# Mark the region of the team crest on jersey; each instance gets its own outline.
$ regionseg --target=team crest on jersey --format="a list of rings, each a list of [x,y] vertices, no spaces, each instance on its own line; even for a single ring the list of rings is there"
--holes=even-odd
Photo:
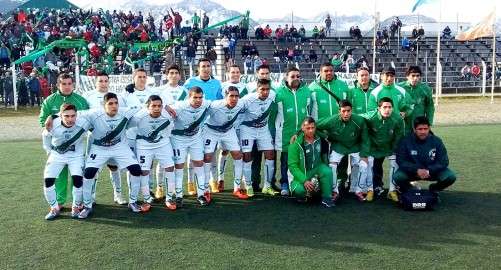
[[[260,107],[262,113],[263,112],[265,111],[265,107],[263,106]]]
[[[435,160],[436,156],[436,148],[434,148],[430,150],[428,154],[430,159],[431,160],[433,160],[431,161]]]
[[[389,135],[393,135],[394,134],[394,130],[392,129],[389,130]]]

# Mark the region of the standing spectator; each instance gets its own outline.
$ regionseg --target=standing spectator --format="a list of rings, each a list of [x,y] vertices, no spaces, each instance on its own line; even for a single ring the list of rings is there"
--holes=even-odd
[[[410,51],[410,42],[408,38],[406,37],[404,37],[401,42],[401,47],[403,51]]]
[[[230,47],[230,42],[227,36],[225,34],[220,41],[221,45],[222,46],[226,62],[230,57],[230,52],[229,45]]]
[[[319,30],[317,26],[315,25],[312,31],[312,38],[316,40],[317,39],[319,38]]]
[[[326,34],[327,36],[331,36],[331,31],[332,19],[331,19],[329,14],[327,14],[327,16],[324,22],[325,22],[325,28]]]
[[[26,106],[29,102],[29,98],[28,89],[27,87],[25,75],[23,73],[19,73],[19,78],[16,84],[16,89],[18,93],[18,104],[22,106]]]
[[[207,12],[204,12],[202,22],[202,29],[204,29],[208,27],[209,25],[209,18],[206,13]]]
[[[425,35],[425,30],[424,32],[423,26],[420,26],[419,30],[418,31],[418,37],[419,39],[423,39]]]
[[[191,66],[195,65],[194,64],[194,62],[196,55],[196,48],[194,43],[192,42],[191,41],[187,47],[186,56],[187,63]]]
[[[9,106],[10,105],[14,105],[14,97],[13,86],[12,77],[10,72],[6,72],[5,75],[5,77],[3,81],[3,87],[5,102],[5,107]]]
[[[470,63],[466,63],[461,70],[461,78],[465,80],[469,80],[471,77],[471,72]]]
[[[29,90],[30,100],[30,105],[33,107],[35,103],[39,106],[40,106],[41,91],[41,86],[35,72],[31,72],[29,80],[28,78],[27,85]]]
[[[206,39],[206,49],[209,50],[210,50],[216,46],[216,42],[213,34],[211,33]]]
[[[9,67],[11,62],[11,52],[3,42],[0,48],[0,67],[5,66],[5,67]]]
[[[476,78],[478,79],[480,75],[481,71],[481,69],[478,65],[474,63],[471,67],[471,75],[472,75]]]
[[[312,63],[316,63],[318,60],[318,58],[315,50],[312,45],[311,47],[310,45],[309,56],[309,62]]]
[[[233,34],[230,39],[229,48],[230,52],[230,56],[233,60],[235,57],[235,52],[237,41]]]
[[[183,19],[179,12],[174,12],[174,11],[171,7],[171,11],[174,18],[174,22],[176,35],[180,35],[181,33],[181,24],[183,20]]]
[[[254,73],[256,73],[256,69],[263,64],[263,63],[262,59],[258,56],[256,55],[255,57],[254,55],[253,68]]]
[[[283,42],[284,40],[284,31],[282,27],[280,26],[282,25],[278,25],[278,26],[275,31],[275,36],[278,42]]]
[[[45,77],[41,74],[39,77],[40,86],[41,90],[41,96],[43,99],[44,100],[51,94],[50,87],[47,78]]]
[[[294,61],[298,63],[303,61],[303,54],[302,50],[299,45],[295,45],[295,47],[293,51]]]

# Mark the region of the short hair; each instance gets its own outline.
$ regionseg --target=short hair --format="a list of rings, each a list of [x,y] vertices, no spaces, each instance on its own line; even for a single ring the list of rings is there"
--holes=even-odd
[[[325,62],[321,64],[319,70],[322,70],[322,68],[327,67],[335,67],[331,64],[333,63],[327,62]]]
[[[259,88],[260,86],[267,85],[271,87],[271,81],[268,79],[258,79],[256,83],[256,88]]]
[[[315,124],[316,122],[314,118],[310,116],[308,116],[304,118],[302,122],[302,124]]]
[[[413,124],[414,130],[417,126],[421,125],[425,125],[430,126],[430,122],[428,118],[425,116],[419,116],[415,118]]]
[[[227,95],[231,92],[237,91],[235,92],[239,93],[239,89],[237,87],[233,86],[229,86],[229,87],[225,89],[225,95]]]
[[[57,80],[57,84],[59,84],[63,81],[61,80],[70,79],[71,79],[72,82],[74,82],[74,80],[72,76],[68,73],[62,73],[58,76]]]
[[[60,111],[61,113],[68,110],[74,110],[76,112],[77,110],[76,106],[72,104],[67,103],[63,103],[60,107]]]
[[[109,78],[109,76],[106,72],[102,71],[99,71],[96,76],[97,77],[105,76],[105,77]]]
[[[292,66],[288,68],[286,72],[286,76],[287,75],[291,72],[295,71],[299,72],[300,71],[297,67],[293,66]]]
[[[406,76],[408,76],[412,73],[419,73],[421,76],[422,72],[419,66],[412,65],[408,67],[406,71]]]
[[[106,103],[111,99],[116,99],[118,102],[118,98],[116,94],[112,92],[108,92],[103,96],[103,100],[105,104]]]
[[[160,96],[156,95],[151,95],[148,99],[146,103],[147,105],[151,105],[149,104],[154,101],[158,101],[158,100],[162,102],[163,102]]]
[[[134,70],[133,73],[133,77],[134,77],[136,76],[138,72],[145,72],[143,73],[147,74],[147,71],[143,68],[138,68]]]
[[[339,101],[339,108],[346,107],[350,107],[350,108],[352,107],[352,103],[348,100],[346,99],[342,99],[344,100]]]
[[[203,96],[203,92],[202,88],[201,88],[197,86],[194,86],[190,88],[189,91],[189,97],[193,96],[195,94],[202,94]]]
[[[206,58],[200,58],[197,65],[200,66],[200,63],[205,62],[209,62],[211,64],[212,63],[210,59]]]
[[[258,66],[256,70],[256,73],[260,71],[258,70],[264,69],[268,69],[266,70],[270,71],[270,69],[269,65],[265,64],[261,64],[263,65]]]
[[[182,72],[181,71],[180,67],[176,64],[171,64],[173,65],[170,65],[166,68],[164,73],[168,73],[171,70],[177,70],[178,72]]]
[[[362,66],[358,68],[357,67],[356,73],[358,73],[360,71],[366,71],[370,73],[370,71],[368,67]]]
[[[229,66],[228,70],[229,72],[229,69],[234,68],[238,68],[239,72],[240,70],[240,66],[236,64],[231,64],[233,65]]]
[[[382,97],[378,102],[378,107],[381,107],[384,102],[389,102],[392,106],[394,105],[392,99],[388,97]]]

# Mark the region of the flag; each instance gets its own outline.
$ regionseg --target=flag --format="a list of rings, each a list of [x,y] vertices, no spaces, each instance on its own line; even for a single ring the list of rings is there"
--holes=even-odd
[[[434,2],[434,0],[417,0],[412,9],[412,13],[413,12],[420,6],[428,3]]]
[[[489,37],[494,35],[494,31],[493,26],[495,19],[495,12],[493,11],[486,17],[484,19],[474,26],[469,28],[467,31],[460,33],[456,36],[456,39],[460,41],[465,41],[474,40],[478,38],[485,37]]]

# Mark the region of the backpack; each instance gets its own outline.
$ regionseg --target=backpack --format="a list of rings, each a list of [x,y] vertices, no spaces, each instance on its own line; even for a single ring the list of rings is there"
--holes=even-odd
[[[423,190],[411,189],[401,194],[400,198],[400,202],[404,210],[432,210],[434,206],[438,201],[438,195],[428,190]]]

